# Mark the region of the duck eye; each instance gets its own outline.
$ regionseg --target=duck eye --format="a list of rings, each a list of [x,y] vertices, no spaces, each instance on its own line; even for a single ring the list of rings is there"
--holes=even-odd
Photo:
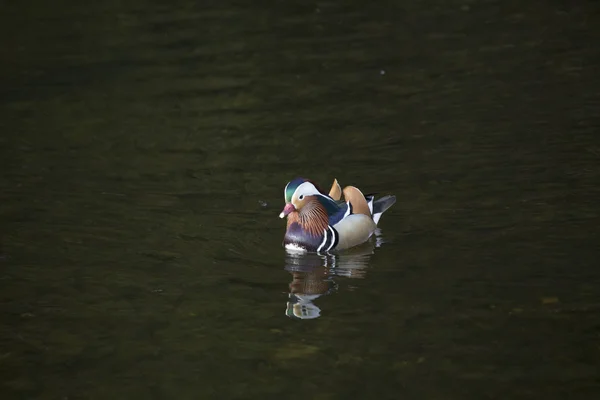
[[[303,200],[304,199],[304,195],[300,195],[298,198],[300,199],[298,200]]]

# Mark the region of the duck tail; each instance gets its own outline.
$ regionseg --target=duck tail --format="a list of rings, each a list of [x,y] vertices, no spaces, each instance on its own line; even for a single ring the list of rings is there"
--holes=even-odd
[[[393,195],[387,195],[376,200],[372,197],[367,199],[370,209],[372,206],[372,217],[376,225],[377,224],[383,213],[393,205],[396,201],[396,197]]]

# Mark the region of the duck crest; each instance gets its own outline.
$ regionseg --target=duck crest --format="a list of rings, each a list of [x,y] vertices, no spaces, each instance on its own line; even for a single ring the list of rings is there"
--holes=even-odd
[[[287,184],[284,190],[284,198],[286,202],[290,202],[294,193],[299,186],[306,182],[307,182],[313,185],[319,193],[324,194],[323,190],[313,181],[309,179],[303,178],[295,178]]]

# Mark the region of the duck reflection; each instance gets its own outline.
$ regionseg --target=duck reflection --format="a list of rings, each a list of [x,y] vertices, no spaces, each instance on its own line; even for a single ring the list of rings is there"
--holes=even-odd
[[[321,255],[313,253],[302,253],[286,252],[285,269],[292,274],[292,280],[289,285],[290,292],[286,310],[286,315],[291,318],[298,319],[314,319],[320,317],[321,309],[313,301],[320,297],[338,291],[338,285],[333,278],[340,277],[363,279],[366,274],[366,269],[369,263],[375,247],[379,247],[380,242],[374,242],[370,241],[360,246],[334,255]]]

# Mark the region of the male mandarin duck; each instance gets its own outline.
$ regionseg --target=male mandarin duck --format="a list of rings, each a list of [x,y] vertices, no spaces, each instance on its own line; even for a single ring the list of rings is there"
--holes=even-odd
[[[323,193],[312,181],[301,178],[296,178],[288,183],[284,190],[285,206],[279,218],[287,217],[287,227],[283,243],[286,248],[298,250],[322,252],[347,249],[366,242],[375,231],[378,222],[382,214],[396,202],[396,196],[388,195],[376,200],[373,195],[363,195],[360,190],[352,186],[347,186],[343,190],[335,179],[328,195]],[[344,200],[341,199],[343,193]]]

